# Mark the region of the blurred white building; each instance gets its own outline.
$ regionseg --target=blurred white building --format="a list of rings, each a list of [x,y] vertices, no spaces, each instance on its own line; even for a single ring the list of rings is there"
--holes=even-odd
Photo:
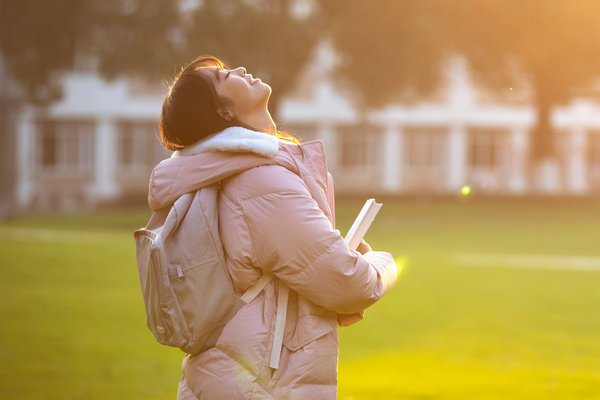
[[[338,194],[358,193],[417,194],[424,193],[445,195],[458,193],[466,184],[476,193],[491,195],[525,195],[529,194],[576,195],[594,194],[600,191],[600,106],[591,100],[577,99],[565,107],[553,109],[551,121],[560,134],[558,140],[559,158],[539,175],[533,177],[526,162],[530,145],[530,132],[535,125],[535,110],[530,105],[490,103],[471,83],[463,62],[459,58],[448,66],[446,83],[436,98],[410,106],[398,104],[375,110],[360,110],[328,80],[326,71],[333,66],[335,59],[327,45],[318,49],[315,62],[308,67],[296,92],[281,103],[278,121],[283,128],[304,140],[321,139],[325,142],[329,167],[333,174]],[[131,81],[119,80],[107,82],[94,75],[72,74],[64,78],[64,98],[44,111],[25,106],[17,119],[17,202],[21,209],[66,209],[89,206],[126,197],[145,197],[150,170],[160,160],[170,155],[159,146],[156,123],[166,89],[151,92]]]
[[[365,193],[416,194],[420,193],[455,194],[465,185],[476,193],[491,195],[581,195],[600,193],[600,104],[590,99],[578,98],[565,107],[552,109],[551,122],[557,132],[557,159],[535,173],[529,170],[530,135],[536,124],[536,110],[526,100],[529,96],[510,91],[509,95],[494,97],[472,84],[465,61],[459,58],[450,62],[445,71],[446,82],[434,98],[412,105],[393,104],[379,110],[358,110],[327,78],[326,71],[334,66],[335,58],[331,50],[324,46],[317,50],[316,62],[309,67],[294,97],[287,99],[281,108],[280,118],[285,128],[305,139],[319,138],[324,140],[328,153],[329,167],[334,175],[337,190],[344,193]]]
[[[28,107],[24,108],[19,119],[17,138],[18,165],[17,170],[17,199],[22,209],[67,209],[93,206],[100,203],[130,196],[142,196],[147,187],[150,172],[154,165],[171,154],[159,146],[156,123],[162,104],[161,95],[138,92],[132,82],[121,80],[106,82],[95,75],[72,74],[65,78],[63,84],[64,98],[45,110]]]

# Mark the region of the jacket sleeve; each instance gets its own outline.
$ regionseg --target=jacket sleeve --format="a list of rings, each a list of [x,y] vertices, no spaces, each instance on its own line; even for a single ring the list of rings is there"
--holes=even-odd
[[[289,287],[312,302],[331,310],[349,313],[359,312],[381,298],[395,282],[397,277],[396,266],[390,253],[371,251],[363,255],[349,249],[338,231],[334,230],[326,216],[319,208],[301,179],[294,173],[280,166],[267,166],[253,169],[244,174],[250,174],[246,188],[241,188],[240,201],[253,245],[253,264],[266,272],[272,272]]]

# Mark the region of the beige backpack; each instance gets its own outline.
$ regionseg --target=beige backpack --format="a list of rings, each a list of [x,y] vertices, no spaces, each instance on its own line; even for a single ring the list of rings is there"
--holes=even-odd
[[[148,326],[160,343],[176,347],[187,353],[196,354],[214,346],[224,326],[244,304],[250,302],[271,279],[273,275],[265,275],[241,297],[236,294],[227,268],[222,245],[218,233],[218,211],[217,206],[218,186],[216,184],[181,196],[168,211],[153,214],[147,226],[135,232],[137,260],[139,275],[145,306]]]

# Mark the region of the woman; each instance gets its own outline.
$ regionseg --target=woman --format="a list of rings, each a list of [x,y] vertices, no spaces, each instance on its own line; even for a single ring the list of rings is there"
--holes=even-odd
[[[241,295],[267,273],[274,276],[255,299],[244,306],[225,326],[215,346],[196,355],[186,355],[183,362],[183,376],[179,384],[178,399],[336,399],[338,347],[337,325],[348,325],[362,319],[362,310],[382,297],[396,281],[396,267],[390,254],[372,251],[364,241],[357,252],[349,249],[334,226],[333,188],[326,167],[323,143],[316,141],[302,144],[278,132],[267,108],[271,90],[268,85],[246,73],[244,68],[228,69],[216,58],[204,55],[187,65],[176,78],[164,102],[160,123],[161,139],[167,148],[175,151],[173,157],[160,163],[153,172],[150,184],[149,203],[153,210],[164,209],[185,193],[220,181],[218,212],[219,233],[234,286]]]

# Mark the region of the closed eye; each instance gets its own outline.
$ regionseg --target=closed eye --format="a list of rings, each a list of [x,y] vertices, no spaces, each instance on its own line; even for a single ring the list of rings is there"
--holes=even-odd
[[[225,77],[226,80],[229,76],[230,74],[230,71],[228,71]]]

